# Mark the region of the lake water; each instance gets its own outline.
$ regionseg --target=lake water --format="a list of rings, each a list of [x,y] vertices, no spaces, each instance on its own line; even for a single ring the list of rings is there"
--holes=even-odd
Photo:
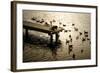
[[[44,24],[48,24],[51,28],[51,26],[57,26],[65,29],[63,31],[59,33],[60,37],[58,38],[60,39],[62,44],[61,44],[60,48],[59,46],[56,50],[50,50],[50,48],[48,47],[46,47],[39,45],[40,46],[32,44],[28,43],[25,42],[24,46],[23,55],[23,60],[24,62],[41,61],[49,61],[58,60],[56,61],[63,60],[72,60],[76,59],[74,60],[90,59],[91,57],[91,14],[87,13],[78,13],[72,12],[74,13],[70,12],[55,12],[45,11],[23,10],[23,20],[26,21],[30,21],[34,23],[41,24],[39,25],[47,26]],[[48,42],[50,38],[48,34],[43,33],[35,31],[29,31],[29,33],[33,39],[31,39],[34,41],[34,38],[32,36],[32,35],[35,36],[34,35],[41,38],[46,39]],[[52,38],[55,39],[55,36]],[[33,21],[32,19],[33,17]]]

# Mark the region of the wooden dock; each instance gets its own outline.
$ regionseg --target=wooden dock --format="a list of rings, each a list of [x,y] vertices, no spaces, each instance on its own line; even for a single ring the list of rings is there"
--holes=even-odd
[[[55,30],[50,29],[53,27],[50,27],[38,24],[27,21],[23,21],[23,28],[24,28],[26,32],[25,31],[26,39],[28,38],[28,30],[32,30],[44,33],[47,33],[50,37],[50,43],[52,46],[53,42],[53,34],[57,35],[56,36],[55,38],[56,40],[55,41],[56,45],[59,39],[59,31],[60,33],[63,29],[62,28],[58,28]]]

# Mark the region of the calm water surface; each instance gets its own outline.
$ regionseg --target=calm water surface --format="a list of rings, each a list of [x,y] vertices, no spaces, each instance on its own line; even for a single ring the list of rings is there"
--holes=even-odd
[[[58,34],[60,35],[59,39],[60,39],[62,44],[61,44],[60,48],[59,46],[56,50],[51,50],[49,47],[45,46],[46,47],[39,45],[32,44],[25,42],[24,43],[23,56],[23,60],[24,62],[41,61],[45,61],[62,60],[73,60],[73,59],[77,60],[86,59],[90,59],[91,57],[91,33],[90,33],[91,31],[90,26],[91,28],[91,23],[90,23],[91,18],[91,14],[87,13],[79,13],[63,12],[52,12],[40,11],[24,10],[23,11],[23,20],[26,21],[30,21],[34,23],[39,23],[37,24],[44,25],[45,27],[45,22],[46,22],[50,25],[51,25],[50,21],[52,21],[52,25],[56,25],[56,26],[64,28],[64,30]],[[43,33],[35,31],[29,31],[29,35],[30,34],[33,41],[34,41],[34,37],[33,36],[39,37],[48,41],[49,41],[50,38],[48,34]],[[69,45],[72,45],[71,48],[73,50],[69,51]],[[38,21],[41,21],[43,20],[45,21],[41,23]],[[66,41],[71,41],[68,43],[66,43]],[[33,18],[36,20],[31,20]],[[55,39],[55,35],[54,38],[52,39]],[[68,31],[63,31],[66,30]]]

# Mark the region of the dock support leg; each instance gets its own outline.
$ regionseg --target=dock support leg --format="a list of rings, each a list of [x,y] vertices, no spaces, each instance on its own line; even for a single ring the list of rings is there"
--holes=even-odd
[[[56,39],[55,43],[57,46],[59,38],[59,34],[57,32],[56,34]]]
[[[52,48],[53,42],[53,34],[50,34],[50,45]]]

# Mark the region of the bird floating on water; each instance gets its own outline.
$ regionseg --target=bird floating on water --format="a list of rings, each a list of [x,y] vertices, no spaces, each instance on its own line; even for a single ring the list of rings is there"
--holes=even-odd
[[[81,53],[83,53],[83,51],[85,50],[81,49]]]
[[[63,28],[64,27],[67,25],[63,24]]]
[[[69,53],[70,55],[70,51],[71,53],[73,49],[73,45],[68,45]]]
[[[80,35],[82,35],[82,32],[79,32]]]
[[[71,38],[71,35],[69,35],[69,38]]]
[[[77,31],[78,31],[78,28],[74,27],[74,30]]]
[[[57,21],[53,19],[53,22],[55,22]]]
[[[35,20],[37,19],[34,17],[30,19]]]
[[[88,32],[86,31],[84,31],[84,34],[88,34]]]
[[[80,39],[79,38],[79,36],[76,36],[76,40]]]
[[[64,30],[64,32],[68,32],[68,30]]]
[[[75,60],[76,56],[74,53],[72,56],[73,60]]]
[[[66,44],[69,44],[69,40],[66,39]]]
[[[84,38],[82,38],[82,42],[86,41],[86,39]]]
[[[73,27],[75,24],[72,24]]]

